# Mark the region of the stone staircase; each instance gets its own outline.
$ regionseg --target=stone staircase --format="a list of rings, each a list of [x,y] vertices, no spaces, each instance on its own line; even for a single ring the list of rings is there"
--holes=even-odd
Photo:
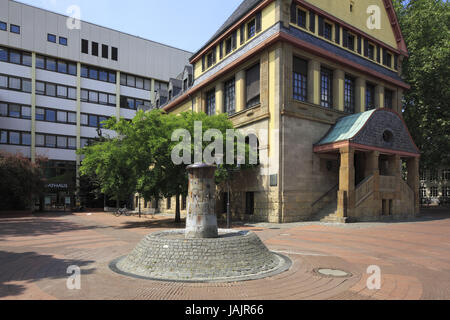
[[[316,214],[314,216],[312,220],[314,221],[318,221],[328,223],[337,223],[341,222],[342,219],[337,217],[336,215],[337,207],[337,200],[331,202]]]

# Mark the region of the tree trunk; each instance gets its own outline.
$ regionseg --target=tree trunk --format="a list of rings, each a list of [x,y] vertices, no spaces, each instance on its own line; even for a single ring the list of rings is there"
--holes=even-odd
[[[175,223],[181,223],[180,205],[180,195],[177,194],[176,197],[176,206],[175,219]]]
[[[116,204],[117,209],[121,208],[120,207],[120,202],[119,197],[117,197]]]

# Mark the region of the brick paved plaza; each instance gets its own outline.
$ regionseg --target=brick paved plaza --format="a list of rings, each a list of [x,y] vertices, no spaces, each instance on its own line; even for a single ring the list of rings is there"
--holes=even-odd
[[[111,271],[108,266],[111,261],[130,252],[148,233],[185,226],[172,224],[173,216],[142,217],[116,217],[103,213],[50,214],[38,216],[18,217],[5,217],[0,219],[0,299],[176,299],[258,300],[341,299],[450,299],[450,213],[447,209],[424,211],[420,220],[412,222],[329,225],[317,223],[304,223],[281,225],[259,224],[238,226],[238,228],[255,231],[270,249],[288,256],[292,259],[293,265],[290,270],[271,278],[237,283],[215,284],[192,284],[149,281],[125,277]],[[67,267],[77,264],[82,269],[81,290],[67,290]],[[380,290],[370,290],[365,286],[369,276],[366,272],[370,265],[380,266],[382,274],[382,285]],[[318,268],[330,268],[344,270],[353,276],[345,278],[332,278],[320,276],[313,271]]]

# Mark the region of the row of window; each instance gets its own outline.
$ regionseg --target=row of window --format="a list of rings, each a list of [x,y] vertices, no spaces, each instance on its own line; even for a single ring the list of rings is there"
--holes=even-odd
[[[57,36],[53,34],[47,34],[47,40],[48,42],[57,43]],[[68,45],[68,41],[66,37],[63,37],[59,36],[59,44],[62,45],[66,46]]]
[[[120,83],[121,85],[149,91],[151,91],[151,80],[140,77],[122,73],[120,79]]]
[[[12,76],[4,75],[0,75],[0,88],[1,88],[29,93],[31,93],[31,80],[29,79],[21,78]]]
[[[32,67],[32,58],[31,53],[27,52],[10,49],[4,47],[0,47],[0,61],[5,62],[6,62],[28,66]]]
[[[81,77],[88,78],[93,80],[97,80],[116,84],[116,73],[117,72],[90,66],[82,65],[81,68]]]
[[[427,181],[427,177],[430,181],[434,181],[437,182],[439,179],[439,175],[437,170],[431,170],[428,176],[427,171],[421,171],[420,175],[420,179],[423,181]],[[450,181],[450,169],[447,169],[442,171],[442,175],[441,177],[443,181]]]
[[[27,146],[31,146],[31,133],[27,132],[13,131],[0,129],[0,144],[19,145]]]
[[[308,65],[308,61],[295,57],[293,59],[293,98],[303,102],[307,101]],[[320,105],[327,108],[333,108],[333,71],[322,66],[320,73]],[[344,111],[350,113],[354,113],[356,104],[355,93],[356,92],[355,85],[356,82],[354,78],[349,75],[346,75],[344,85]],[[366,110],[371,110],[375,108],[375,85],[367,82],[366,84],[365,103]],[[385,108],[393,109],[393,91],[385,89],[384,100],[384,104]]]
[[[206,54],[202,56],[202,72],[216,64],[217,60],[217,49],[219,52],[219,58],[221,59],[229,54],[237,48],[238,29],[240,30],[240,45],[253,38],[256,34],[260,32],[262,28],[262,16],[261,11],[258,11],[252,19],[248,22],[243,24],[231,34],[228,38],[222,41],[210,51]]]
[[[36,55],[36,68],[40,69],[44,69],[50,71],[62,73],[71,75],[76,76],[77,74],[77,64],[73,62],[69,62],[61,59],[46,57],[40,55]]]
[[[76,112],[65,111],[47,108],[36,107],[36,121],[41,121],[57,123],[76,125],[77,121]],[[9,103],[0,102],[0,116],[7,117],[25,119],[32,119],[32,111],[30,106],[21,105]],[[103,124],[102,122],[107,120],[111,117],[81,113],[81,126],[84,126],[98,128],[103,128]]]
[[[139,109],[141,107],[151,107],[151,101],[133,98],[131,97],[121,96],[120,99],[120,107],[123,108],[135,110]]]
[[[353,33],[345,28],[342,28],[342,46],[348,49],[375,61],[375,50],[376,52],[376,61],[390,68],[398,69],[398,62],[397,57],[392,54],[386,49],[372,43],[367,39]],[[316,29],[316,14],[310,10],[309,13],[305,10],[297,6],[297,5],[294,1],[291,6],[291,23],[301,28],[309,30],[314,33]],[[340,45],[341,43],[341,26],[327,20],[322,16],[318,14],[318,35],[332,42],[334,33],[334,42]],[[309,14],[309,26],[307,26],[307,17]]]
[[[252,108],[260,103],[260,65],[259,63],[246,70],[246,109]],[[224,94],[223,96],[224,112],[230,115],[234,114],[236,110],[236,98],[235,77],[224,82]],[[216,114],[216,92],[214,88],[206,93],[205,99],[206,105],[206,110],[205,110],[208,115],[212,115]]]
[[[112,106],[116,106],[116,95],[114,94],[110,94],[102,92],[95,91],[93,90],[81,89],[81,101],[90,103],[97,104]]]
[[[434,186],[435,187],[431,187],[430,190],[429,196],[434,197],[439,197],[439,188]],[[442,197],[450,197],[450,188],[449,186],[446,186],[442,187]],[[423,187],[421,187],[420,190],[420,194],[421,198],[427,198],[428,196],[427,188]]]
[[[10,24],[10,31],[11,33],[20,34],[20,26],[12,24]],[[0,31],[6,31],[8,30],[7,26],[8,27],[6,22],[0,21]]]
[[[101,57],[107,59],[109,59],[109,46],[102,43],[101,48]],[[85,54],[89,54],[89,41],[85,39],[82,39],[81,46],[81,52]],[[98,57],[99,55],[99,43],[92,41],[91,44],[91,54]],[[118,48],[114,47],[111,47],[111,59],[115,61],[118,61]]]
[[[67,99],[74,100],[76,100],[77,96],[77,89],[74,87],[51,83],[48,82],[36,81],[36,94]]]

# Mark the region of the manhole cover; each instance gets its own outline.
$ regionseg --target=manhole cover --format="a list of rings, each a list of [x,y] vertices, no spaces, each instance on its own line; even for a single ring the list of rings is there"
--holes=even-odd
[[[332,269],[316,269],[315,271],[319,274],[323,276],[330,277],[350,277],[351,275],[351,274],[347,272],[342,270]]]

